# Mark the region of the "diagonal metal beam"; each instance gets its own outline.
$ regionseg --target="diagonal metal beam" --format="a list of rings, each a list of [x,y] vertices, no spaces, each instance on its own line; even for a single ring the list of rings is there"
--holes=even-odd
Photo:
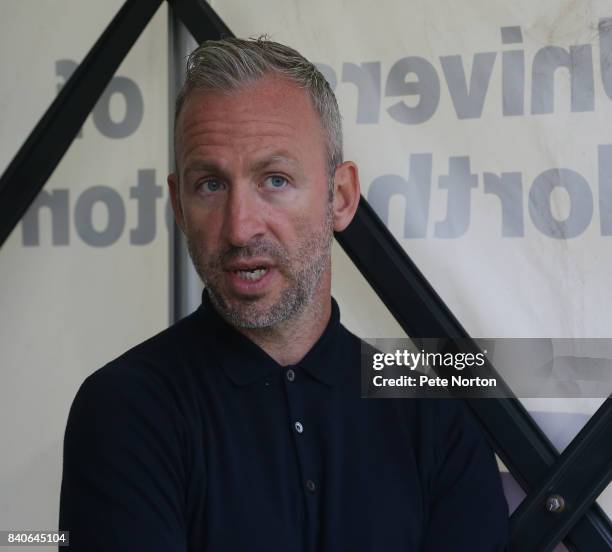
[[[563,452],[549,472],[548,476],[527,496],[511,517],[511,550],[519,550],[523,552],[548,552],[553,549],[585,511],[597,498],[605,488],[612,478],[612,399],[607,399],[572,442]],[[612,538],[608,542],[608,547],[612,550]]]
[[[8,237],[57,166],[116,70],[159,7],[163,0],[127,0],[97,41],[30,134],[0,179],[0,248]]]

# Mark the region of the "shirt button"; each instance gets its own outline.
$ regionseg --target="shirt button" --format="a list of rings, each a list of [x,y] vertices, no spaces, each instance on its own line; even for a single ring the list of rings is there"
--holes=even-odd
[[[304,429],[302,424],[298,421],[299,422],[295,422],[294,426],[296,431],[301,434],[301,432],[302,434]]]
[[[306,482],[306,486],[307,490],[313,493],[316,491],[316,486],[315,482],[311,480],[307,480]]]
[[[295,379],[295,373],[293,369],[288,369],[286,373],[287,380],[291,382],[293,382]]]

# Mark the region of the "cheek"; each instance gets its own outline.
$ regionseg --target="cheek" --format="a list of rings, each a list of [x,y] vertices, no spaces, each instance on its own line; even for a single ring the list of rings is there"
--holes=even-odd
[[[301,224],[305,227],[310,229],[310,232],[321,232],[327,220],[329,212],[329,203],[326,197],[324,202],[321,202],[319,197],[316,203],[311,203],[309,208],[300,214]]]
[[[305,213],[295,217],[295,226],[296,234],[298,239],[301,237],[313,232],[319,226],[320,222],[319,220],[314,218],[311,213]]]
[[[317,240],[319,234],[323,231],[324,221],[324,217],[303,211],[291,218],[289,227],[285,229],[285,245],[291,257],[299,257],[298,259],[301,263],[307,259],[302,258],[306,251],[312,247],[312,243]]]
[[[290,244],[300,240],[305,235],[311,232],[315,222],[311,214],[303,209],[292,209],[289,211],[277,212],[268,218],[270,222],[269,227],[273,234],[282,242]]]
[[[187,237],[198,249],[201,253],[209,254],[215,251],[214,243],[218,243],[219,232],[215,229],[214,220],[207,216],[205,221],[200,217],[188,216],[186,213],[185,222],[185,231]]]

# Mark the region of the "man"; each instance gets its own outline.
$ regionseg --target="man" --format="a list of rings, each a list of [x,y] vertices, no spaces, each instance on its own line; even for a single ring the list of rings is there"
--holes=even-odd
[[[453,401],[360,399],[360,341],[340,324],[338,306],[331,297],[330,249],[334,231],[342,231],[352,220],[361,192],[355,163],[342,160],[341,123],[334,95],[317,69],[295,51],[269,40],[207,42],[190,55],[187,79],[177,102],[175,135],[176,171],[168,179],[176,221],[186,236],[192,260],[206,287],[198,311],[102,368],[85,380],[72,406],[66,430],[59,529],[69,531],[72,550],[131,551],[315,551],[330,552],[491,551],[504,549],[507,511],[493,454],[461,404]]]

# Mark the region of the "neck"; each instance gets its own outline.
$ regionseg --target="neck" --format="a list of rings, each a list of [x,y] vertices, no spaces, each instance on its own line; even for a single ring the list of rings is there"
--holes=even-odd
[[[292,317],[272,327],[264,328],[235,328],[261,348],[278,363],[282,366],[298,363],[314,345],[323,333],[331,317],[331,279],[328,275],[324,275],[309,304],[301,311]]]

